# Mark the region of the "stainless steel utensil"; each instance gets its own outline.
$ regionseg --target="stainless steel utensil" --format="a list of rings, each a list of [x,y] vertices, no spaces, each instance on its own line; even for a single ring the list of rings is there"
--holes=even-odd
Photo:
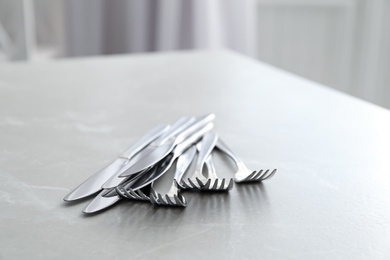
[[[114,188],[128,179],[120,176],[122,173],[128,169],[137,162],[146,156],[152,151],[158,147],[162,145],[170,138],[176,135],[182,131],[195,121],[196,118],[182,117],[171,126],[165,133],[148,145],[148,147],[144,149],[134,157],[125,165],[120,169],[110,178],[103,184],[102,188],[107,189]],[[126,176],[128,177],[132,175]]]
[[[263,181],[270,178],[276,173],[277,169],[272,170],[272,171],[268,169],[264,171],[265,170],[256,171],[252,171],[247,168],[242,160],[229,149],[224,142],[220,139],[219,139],[216,145],[217,148],[233,159],[233,160],[237,167],[237,170],[234,176],[235,183],[248,182]]]
[[[158,205],[177,206],[181,206],[185,207],[187,204],[185,197],[181,195],[178,183],[180,183],[182,177],[194,158],[196,153],[196,147],[192,146],[186,151],[177,159],[175,172],[174,179],[170,188],[168,192],[164,194],[158,193],[155,189],[152,182],[151,188],[150,199],[152,203]]]
[[[130,191],[127,190],[122,187],[117,187],[115,188],[118,195],[119,195],[124,198],[129,199],[135,200],[150,201],[150,199],[149,195],[145,195],[151,193],[151,185],[149,185],[141,189],[134,191],[130,190]]]
[[[212,155],[210,154],[205,163],[206,163],[207,168],[208,176],[207,175],[208,180],[205,185],[201,187],[201,190],[218,191],[227,191],[232,189],[233,185],[233,178],[230,178],[228,183],[225,186],[225,178],[221,179],[217,176],[214,164],[212,159]]]
[[[153,151],[133,165],[119,176],[125,177],[135,173],[143,170],[155,164],[170,153],[175,147],[177,145],[182,142],[186,139],[193,133],[204,126],[209,123],[215,118],[215,114],[208,114],[210,115],[203,116],[199,118],[193,123],[184,130],[175,136],[167,140],[165,145],[162,145],[158,147],[149,147],[145,149]]]
[[[64,201],[72,201],[87,197],[101,190],[104,183],[121,168],[128,163],[130,158],[131,158],[136,154],[143,149],[150,143],[156,139],[167,131],[169,127],[168,125],[159,125],[149,131],[124,152],[116,159],[104,168],[96,173],[90,177],[71,192],[64,197]]]
[[[189,136],[183,142],[179,143],[169,155],[164,158],[154,166],[148,171],[140,175],[136,178],[130,180],[122,184],[120,188],[123,188],[129,191],[136,191],[150,184],[157,179],[163,175],[171,166],[176,159],[186,150],[194,143],[196,143],[202,136],[213,128],[213,124],[210,123],[193,133]],[[122,198],[115,192],[113,196],[108,195],[106,191],[102,191],[99,195],[95,197],[93,201],[89,204],[86,207],[83,211],[85,213],[93,213],[104,209],[114,204]]]
[[[187,182],[184,180],[179,184],[186,189],[202,189],[206,184],[211,182],[211,180],[204,176],[203,171],[204,166],[207,159],[210,155],[216,144],[218,139],[218,135],[214,132],[211,131],[204,135],[201,141],[197,144],[197,148],[199,148],[199,152],[198,157],[193,175],[191,177],[187,178]]]

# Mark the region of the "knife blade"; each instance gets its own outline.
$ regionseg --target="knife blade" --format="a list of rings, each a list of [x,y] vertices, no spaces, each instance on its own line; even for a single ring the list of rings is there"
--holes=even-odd
[[[105,192],[105,190],[103,190],[83,209],[83,213],[94,213],[109,207],[110,206],[122,199],[117,195],[112,197],[104,197],[103,195]]]
[[[130,161],[128,160],[143,149],[150,143],[152,142],[163,134],[168,130],[169,126],[164,124],[162,124],[153,128],[149,131],[124,152],[120,156],[105,167],[101,170],[97,172],[86,180],[63,198],[66,201],[72,201],[87,197],[97,192],[102,189],[102,185],[115,173]]]
[[[120,177],[125,177],[141,171],[155,164],[170,153],[174,149],[176,145],[188,138],[189,136],[209,123],[215,118],[215,114],[209,114],[199,118],[193,123],[188,127],[177,135],[167,140],[164,145],[157,147],[150,147],[144,148],[152,151],[149,154],[132,165],[126,169],[121,171]]]

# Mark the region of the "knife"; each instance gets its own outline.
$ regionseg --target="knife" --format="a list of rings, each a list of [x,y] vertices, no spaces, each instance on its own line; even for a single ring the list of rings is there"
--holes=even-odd
[[[136,173],[148,168],[155,164],[170,153],[174,149],[176,145],[182,142],[190,136],[196,131],[200,129],[210,122],[215,118],[215,114],[209,114],[199,118],[193,123],[188,127],[177,135],[173,137],[166,140],[164,145],[156,147],[149,146],[143,150],[145,151],[148,150],[152,151],[148,155],[138,161],[126,169],[122,169],[121,172],[120,177],[124,177],[129,176]]]
[[[167,131],[161,136],[147,146],[147,148],[153,147],[154,148],[158,147],[164,144],[170,138],[176,135],[182,131],[195,121],[195,118],[182,117],[172,125],[168,131]],[[135,163],[141,159],[149,154],[153,149],[146,149],[141,151],[135,156],[125,165],[104,183],[102,187],[105,189],[114,188],[123,182],[128,179],[118,176],[123,172],[129,168]]]
[[[160,162],[154,166],[148,171],[136,178],[132,179],[127,183],[123,184],[123,188],[132,188],[133,190],[137,190],[149,184],[163,175],[170,168],[174,161],[194,143],[198,141],[205,133],[209,131],[213,128],[213,124],[209,123],[204,127],[194,133],[180,144],[178,144],[171,154],[165,158]],[[108,193],[113,193],[115,190],[115,193],[111,196],[107,194],[107,190],[104,190],[99,194],[84,208],[83,212],[88,214],[97,212],[113,205],[122,198],[117,194],[115,189],[110,189]]]
[[[131,157],[132,157],[168,130],[169,126],[164,124],[162,124],[155,127],[149,131],[124,152],[120,156],[105,167],[93,175],[64,197],[64,201],[72,201],[87,197],[97,192],[102,189],[102,185],[115,173],[127,163]]]

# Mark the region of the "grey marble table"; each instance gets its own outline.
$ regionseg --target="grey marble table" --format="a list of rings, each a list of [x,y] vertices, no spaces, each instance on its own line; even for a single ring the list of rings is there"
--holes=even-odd
[[[226,51],[207,51],[80,59],[32,64],[0,64],[0,259],[278,259],[388,259],[390,255],[390,164],[390,114],[387,110],[340,93],[248,58]],[[253,169],[278,168],[277,176],[262,184],[236,185],[229,194],[188,192],[184,193],[189,203],[186,209],[155,207],[147,203],[124,201],[99,214],[87,216],[81,212],[89,200],[68,204],[61,200],[75,186],[113,159],[145,131],[159,123],[169,123],[184,115],[197,116],[209,112],[216,113],[216,129],[228,145]],[[232,175],[233,170],[227,167],[221,174]]]

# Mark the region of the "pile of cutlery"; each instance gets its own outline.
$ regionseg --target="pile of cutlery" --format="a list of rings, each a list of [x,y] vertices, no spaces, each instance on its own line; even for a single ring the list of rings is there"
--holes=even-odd
[[[236,183],[263,181],[271,177],[276,173],[276,169],[272,170],[251,171],[244,165],[243,161],[228,148],[213,129],[214,114],[209,114],[198,118],[188,117],[181,118],[172,125],[159,125],[149,131],[116,159],[104,168],[93,175],[64,197],[64,201],[75,201],[100,192],[87,206],[82,212],[87,213],[94,213],[109,207],[122,199],[144,200],[156,205],[178,206],[185,207],[188,203],[180,191],[188,189],[204,191],[229,191],[233,186],[233,179],[225,180],[217,176],[212,157],[212,151],[216,148],[231,158],[237,167],[234,179]],[[154,185],[155,181],[165,174],[175,163],[175,174],[168,192],[164,193],[158,192]],[[184,175],[193,161],[195,166],[191,177],[184,179]],[[199,153],[195,161],[196,153]]]

